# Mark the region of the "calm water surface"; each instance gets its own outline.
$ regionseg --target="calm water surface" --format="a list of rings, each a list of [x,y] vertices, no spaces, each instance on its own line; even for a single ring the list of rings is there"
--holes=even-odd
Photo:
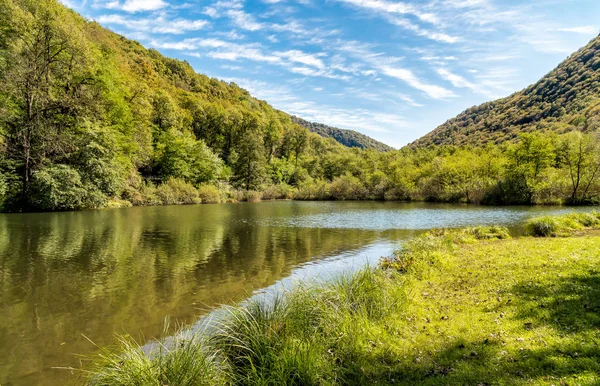
[[[190,325],[218,304],[238,302],[262,291],[271,291],[299,280],[322,278],[372,262],[391,252],[399,243],[426,229],[484,224],[515,226],[533,215],[571,211],[563,208],[517,207],[488,207],[423,204],[327,202],[269,202],[256,204],[230,204],[135,208],[82,212],[0,215],[0,385],[60,385],[77,383],[77,377],[55,367],[80,366],[81,356],[94,353],[96,348],[89,340],[101,347],[114,343],[116,334],[129,333],[146,341],[160,334],[166,316]]]

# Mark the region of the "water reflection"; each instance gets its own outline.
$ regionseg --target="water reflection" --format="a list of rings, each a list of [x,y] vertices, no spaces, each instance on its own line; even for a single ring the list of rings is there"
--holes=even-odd
[[[0,384],[24,385],[37,384],[51,385],[74,381],[66,372],[51,369],[56,366],[79,366],[77,355],[91,353],[95,348],[84,336],[103,346],[113,343],[115,333],[129,332],[150,339],[160,333],[164,317],[169,315],[185,323],[192,323],[206,310],[219,304],[236,302],[251,296],[254,291],[269,287],[285,277],[284,283],[342,269],[351,261],[359,264],[364,255],[374,261],[398,241],[410,237],[415,231],[435,227],[451,227],[479,223],[497,223],[512,224],[536,211],[557,209],[459,207],[441,205],[377,203],[316,203],[278,202],[272,203],[140,208],[83,212],[12,215],[0,215]]]

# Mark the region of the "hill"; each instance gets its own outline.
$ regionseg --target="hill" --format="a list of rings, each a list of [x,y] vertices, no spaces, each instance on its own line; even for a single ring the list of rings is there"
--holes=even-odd
[[[348,147],[355,147],[363,149],[371,149],[382,152],[386,152],[394,150],[391,146],[389,146],[370,137],[355,131],[333,127],[320,123],[310,122],[296,116],[292,116],[292,121],[314,133],[326,138],[332,138],[341,144]]]
[[[55,0],[0,0],[0,199],[5,206],[22,210],[53,210],[103,206],[114,197],[133,202],[170,202],[172,190],[193,192],[192,188],[208,182],[224,181],[244,190],[257,189],[264,184],[294,184],[300,179],[317,177],[318,167],[312,175],[297,162],[302,157],[344,151],[334,140],[320,138],[293,122],[290,116],[253,97],[245,90],[234,84],[197,74],[187,62],[171,59],[85,19]],[[176,180],[174,187],[148,191],[148,181],[166,182]]]
[[[523,90],[508,97],[473,107],[448,121],[412,144],[413,147],[448,144],[459,145],[482,145],[489,142],[498,143],[514,140],[521,132],[549,132],[564,133],[575,130],[594,131],[600,127],[600,37],[596,37],[586,46],[575,53],[539,81]]]

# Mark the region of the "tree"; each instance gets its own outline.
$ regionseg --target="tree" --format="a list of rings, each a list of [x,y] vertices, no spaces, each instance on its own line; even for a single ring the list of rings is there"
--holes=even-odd
[[[55,2],[43,1],[27,4],[31,13],[29,18],[25,13],[15,11],[11,16],[20,20],[15,22],[14,38],[6,53],[8,59],[2,73],[2,87],[0,91],[5,109],[0,122],[5,138],[7,156],[17,162],[17,169],[21,177],[21,206],[27,209],[32,177],[45,162],[63,158],[72,151],[76,127],[87,116],[92,114],[94,108],[95,80],[86,59],[84,41],[81,37],[81,31],[78,25],[62,21],[62,17],[67,11]]]
[[[235,157],[232,161],[234,172],[235,180],[243,186],[247,190],[256,189],[263,182],[266,172],[265,166],[266,162],[264,147],[264,138],[260,131],[258,123],[257,117],[251,114],[245,114],[243,123],[241,126],[242,131],[239,135],[243,138],[236,147]]]
[[[209,149],[202,140],[196,140],[191,133],[183,132],[172,129],[161,134],[157,141],[155,152],[153,174],[160,176],[165,181],[175,177],[197,185],[202,183],[214,181],[220,177],[223,167],[223,163],[221,159]]]
[[[298,164],[299,157],[303,154],[307,147],[308,143],[308,130],[298,125],[292,125],[286,132],[284,136],[283,142],[284,142],[283,146],[285,150],[285,154],[290,158],[293,153],[296,167]]]
[[[598,175],[600,170],[600,142],[597,134],[584,134],[580,132],[572,132],[564,136],[560,148],[560,153],[562,162],[565,166],[571,183],[571,188],[570,201],[573,203],[582,202],[588,199],[590,188]]]
[[[536,190],[536,186],[543,171],[556,163],[556,140],[554,136],[545,134],[529,133],[519,135],[519,142],[508,150],[509,160],[506,179],[508,196],[506,201],[514,203],[533,203],[533,198]]]

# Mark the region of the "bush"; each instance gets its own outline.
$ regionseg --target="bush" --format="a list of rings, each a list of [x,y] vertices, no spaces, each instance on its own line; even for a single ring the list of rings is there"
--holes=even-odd
[[[230,193],[231,201],[236,202],[261,202],[261,193],[257,191],[251,190],[248,191],[244,190],[235,190]]]
[[[262,200],[288,199],[292,198],[293,193],[292,187],[286,184],[279,184],[277,185],[269,185],[262,188]]]
[[[199,204],[201,201],[198,191],[194,186],[180,179],[169,179],[167,182],[160,185],[156,188],[156,195],[160,200],[163,205],[192,204]]]
[[[549,217],[543,217],[530,220],[526,226],[526,230],[527,234],[532,236],[539,237],[550,237],[556,235],[556,231],[558,227],[557,221],[553,218]]]
[[[78,171],[67,165],[58,164],[50,166],[38,171],[34,174],[30,188],[30,203],[31,208],[39,210],[71,210],[91,208],[98,208],[104,205],[107,201],[107,197],[95,187],[88,184],[84,184]]]
[[[356,200],[363,199],[367,198],[368,193],[359,179],[351,175],[346,175],[335,178],[331,184],[330,188],[330,192],[332,197],[337,200]]]
[[[249,190],[250,191],[246,191],[244,195],[244,201],[251,202],[260,202],[261,200],[261,193],[257,191]]]
[[[300,200],[326,200],[331,198],[331,195],[329,191],[330,185],[324,180],[308,180],[298,185],[298,189],[293,194],[293,199]]]
[[[216,186],[212,185],[201,185],[198,189],[198,193],[202,203],[209,204],[218,203],[222,202],[222,195],[220,190]]]

